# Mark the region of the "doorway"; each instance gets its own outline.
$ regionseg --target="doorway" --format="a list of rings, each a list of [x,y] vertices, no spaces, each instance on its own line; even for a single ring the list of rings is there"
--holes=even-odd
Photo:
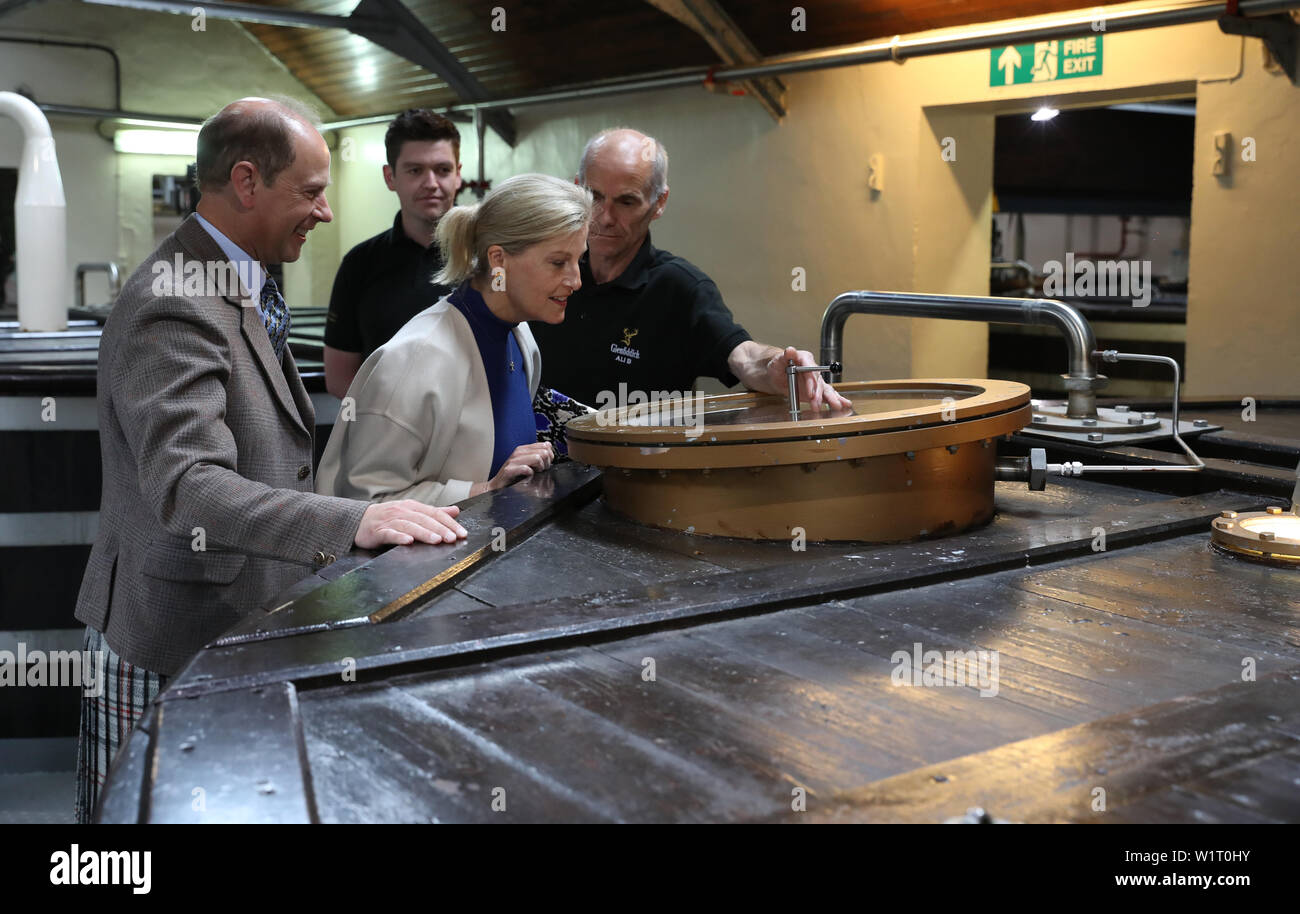
[[[1083,314],[1106,347],[1169,356],[1184,365],[1195,119],[1195,98],[1142,102],[998,115],[994,121],[993,204],[989,294],[1053,298],[1071,304]],[[1040,396],[1061,396],[1065,343],[1043,327],[989,326],[989,376],[1025,382]],[[1138,398],[1167,397],[1172,390],[1168,374],[1155,364],[1124,362],[1106,367],[1110,382],[1105,395]]]

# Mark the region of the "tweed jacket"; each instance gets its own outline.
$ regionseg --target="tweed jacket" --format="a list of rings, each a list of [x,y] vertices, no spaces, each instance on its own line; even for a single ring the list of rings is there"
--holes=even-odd
[[[495,444],[493,407],[485,369],[471,326],[463,314],[445,297],[412,318],[394,337],[369,356],[361,366],[348,391],[352,409],[345,400],[320,463],[317,492],[378,502],[408,497],[435,506],[447,506],[467,499],[473,482],[488,482]],[[530,398],[536,394],[541,372],[541,356],[527,324],[521,322],[512,330],[522,354]]]
[[[248,614],[273,608],[266,605],[277,593],[352,547],[366,503],[315,495],[312,474],[315,413],[287,346],[278,361],[256,307],[242,281],[231,287],[169,286],[165,281],[179,266],[213,275],[209,265],[231,265],[213,238],[192,215],[128,278],[101,335],[98,366],[98,407],[103,487],[98,531],[79,592],[75,618],[104,633],[109,645],[128,662],[159,674],[174,675],[194,653]]]

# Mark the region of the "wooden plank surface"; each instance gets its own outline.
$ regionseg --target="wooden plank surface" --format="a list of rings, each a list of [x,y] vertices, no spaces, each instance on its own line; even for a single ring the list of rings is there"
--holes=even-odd
[[[385,792],[411,793],[402,803],[447,821],[494,821],[482,804],[456,807],[403,774],[431,763],[464,781],[492,762],[491,776],[512,795],[528,795],[519,816],[627,821],[719,821],[781,815],[797,786],[820,804],[856,787],[1056,734],[1119,712],[1139,721],[1141,708],[1240,680],[1241,645],[1178,629],[1175,617],[1141,617],[1152,596],[1122,580],[1098,607],[1037,593],[1033,581],[1069,573],[1074,581],[1109,579],[1109,568],[1131,560],[1124,552],[1106,552],[1081,560],[721,621],[465,667],[400,677],[354,712],[355,697],[341,687],[303,693],[309,732],[327,729],[348,748],[353,778],[365,785],[373,764]],[[919,643],[927,650],[996,650],[999,660],[996,691],[975,686],[909,687],[894,683],[894,652]],[[1252,821],[1272,814],[1241,804],[1234,820],[1211,786],[1126,811],[1128,817],[1181,820],[1194,805],[1207,820]],[[1258,571],[1235,561],[1202,587],[1207,604],[1247,615],[1274,597],[1258,587],[1251,603],[1233,606],[1222,599]],[[401,739],[371,743],[371,721],[396,714],[399,707],[419,708]],[[1299,648],[1287,653],[1258,652],[1257,676],[1300,664]],[[1199,533],[1158,545],[1170,563],[1199,549],[1204,537]],[[1146,759],[1129,758],[1126,765],[1150,764],[1171,750],[1162,736],[1145,743]],[[430,736],[437,748],[426,748],[423,726],[460,730],[461,742]],[[557,796],[556,785],[582,790],[589,809]],[[360,816],[366,787],[348,807]],[[647,659],[654,661],[654,681],[643,678]]]
[[[923,768],[850,791],[803,812],[782,812],[780,822],[942,822],[977,806],[998,819],[1021,822],[1194,821],[1294,820],[1286,808],[1270,814],[1256,798],[1244,804],[1231,798],[1199,792],[1218,776],[1231,782],[1246,765],[1268,763],[1257,771],[1269,793],[1279,791],[1300,746],[1300,672],[1289,671],[1233,684]]]

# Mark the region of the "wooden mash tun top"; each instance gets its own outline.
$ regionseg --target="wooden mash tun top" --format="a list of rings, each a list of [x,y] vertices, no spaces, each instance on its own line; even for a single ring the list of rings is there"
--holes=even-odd
[[[572,458],[604,469],[604,495],[611,508],[645,524],[691,533],[770,540],[897,542],[956,533],[992,519],[996,438],[1022,429],[1031,419],[1030,388],[1020,383],[982,379],[906,379],[837,384],[836,389],[852,402],[851,410],[815,413],[804,405],[801,419],[792,421],[784,398],[755,392],[670,400],[609,409],[572,420],[565,429]]]

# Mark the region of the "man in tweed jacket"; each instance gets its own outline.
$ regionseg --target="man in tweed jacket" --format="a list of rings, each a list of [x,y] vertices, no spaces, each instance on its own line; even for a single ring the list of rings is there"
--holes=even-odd
[[[329,182],[329,153],[323,139],[303,114],[275,101],[247,99],[232,103],[206,123],[199,137],[198,176],[203,196],[197,211],[128,279],[105,326],[99,350],[98,401],[103,483],[99,528],[79,594],[75,617],[88,625],[87,642],[108,653],[108,669],[140,694],[83,701],[81,776],[102,782],[116,748],[87,760],[95,742],[122,742],[154,693],[201,648],[249,613],[272,609],[266,605],[279,591],[352,548],[418,542],[451,542],[466,533],[454,519],[458,509],[437,509],[413,501],[379,504],[315,495],[312,465],[315,413],[285,341],[288,314],[272,283],[265,289],[265,265],[297,260],[310,229],[333,218],[323,191]],[[84,819],[94,804],[94,785],[78,804]]]

